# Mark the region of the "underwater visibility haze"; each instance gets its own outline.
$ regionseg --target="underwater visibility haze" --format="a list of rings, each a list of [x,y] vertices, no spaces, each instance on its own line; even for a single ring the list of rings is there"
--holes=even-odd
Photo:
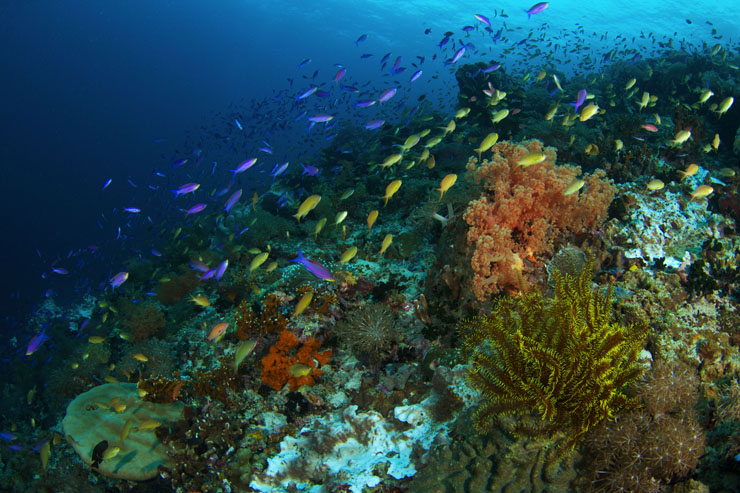
[[[403,492],[603,492],[740,491],[740,234],[740,111],[734,99],[740,95],[740,15],[734,2],[500,1],[220,1],[96,2],[6,2],[0,5],[0,49],[3,129],[1,141],[4,274],[0,285],[2,405],[0,416],[0,489],[4,491]]]

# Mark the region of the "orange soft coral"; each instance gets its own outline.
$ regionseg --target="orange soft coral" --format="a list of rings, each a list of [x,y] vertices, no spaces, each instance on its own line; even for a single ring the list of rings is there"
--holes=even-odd
[[[285,330],[280,333],[279,339],[270,349],[268,354],[261,360],[263,368],[261,381],[275,390],[281,390],[287,382],[293,392],[303,385],[312,385],[315,378],[324,372],[318,367],[327,364],[331,356],[331,349],[319,353],[320,341],[310,337],[299,349],[293,357],[288,354],[294,348],[298,346],[298,339],[292,332]],[[302,377],[293,377],[289,372],[289,368],[299,362],[313,368],[310,374]]]
[[[471,261],[474,272],[473,290],[479,300],[484,300],[504,289],[520,289],[521,280],[532,274],[523,260],[551,255],[556,242],[568,233],[576,234],[588,231],[602,223],[606,217],[607,209],[614,196],[615,189],[605,178],[604,172],[599,170],[585,177],[586,184],[580,191],[568,196],[564,195],[565,188],[580,174],[580,167],[567,165],[555,167],[556,153],[555,148],[545,147],[537,139],[516,144],[509,142],[499,142],[492,148],[493,156],[476,166],[476,160],[472,157],[467,167],[474,180],[485,188],[481,198],[470,203],[463,217],[470,227],[467,236],[468,243],[476,247]],[[547,158],[541,163],[526,167],[519,166],[517,162],[530,152],[543,152]]]

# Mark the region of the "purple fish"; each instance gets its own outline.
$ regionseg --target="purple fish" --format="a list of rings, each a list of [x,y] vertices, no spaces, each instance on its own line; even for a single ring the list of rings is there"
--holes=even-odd
[[[214,278],[219,281],[223,276],[227,268],[229,263],[228,260],[224,260],[218,267],[216,270]]]
[[[523,10],[528,14],[528,18],[531,18],[531,16],[540,13],[549,7],[549,2],[539,2],[531,7],[527,10]]]
[[[441,48],[445,45],[450,41],[450,36],[445,36],[440,42],[437,46]]]
[[[334,80],[334,82],[338,82],[337,83],[344,77],[346,73],[346,69],[345,68],[341,68],[335,75]]]
[[[180,195],[191,193],[197,190],[201,185],[197,183],[189,183],[182,186],[176,190],[171,190],[175,195],[175,199]]]
[[[371,106],[375,104],[377,102],[374,100],[364,100],[366,101],[362,101],[355,103],[355,107],[363,108]]]
[[[26,351],[26,357],[30,355],[37,351],[43,342],[49,338],[45,334],[45,326],[41,332],[32,337],[28,344]]]
[[[330,121],[334,118],[333,117],[332,115],[324,114],[319,114],[308,117],[308,120],[313,123],[325,123]]]
[[[585,101],[587,96],[587,91],[584,89],[582,89],[578,92],[577,97],[577,101],[573,102],[567,104],[574,106],[575,110],[575,112],[577,112],[579,108]]]
[[[241,173],[247,170],[253,166],[256,162],[258,158],[251,158],[247,160],[246,160],[239,164],[239,165],[236,169],[232,170],[230,171],[232,171],[234,175]]]
[[[383,126],[385,122],[383,121],[385,120],[372,120],[364,125],[364,129],[365,128],[369,130],[375,130]]]
[[[129,272],[123,271],[125,272],[120,272],[114,276],[110,279],[110,283],[111,285],[114,289],[121,286],[127,280],[129,276]]]
[[[310,60],[312,59],[304,59],[303,61],[299,63],[298,67],[299,69],[304,67],[305,66],[312,61]]]
[[[489,20],[487,17],[480,14],[474,14],[474,17],[479,21],[485,24],[486,26],[491,27],[491,25]]]
[[[225,203],[225,212],[230,212],[230,211],[235,205],[239,200],[242,194],[242,189],[239,189],[230,196]]]
[[[183,165],[187,163],[189,161],[186,159],[181,159],[175,162],[170,165],[171,168],[175,168]]]
[[[204,203],[200,203],[193,206],[189,209],[183,212],[186,212],[186,216],[189,215],[201,212],[202,211],[208,206]]]
[[[451,60],[452,64],[456,63],[464,54],[466,50],[466,46],[463,46],[456,52]]]
[[[124,208],[124,211],[131,213],[140,213],[141,211],[141,209],[133,207],[126,207],[128,208]]]
[[[494,63],[488,67],[481,69],[481,71],[485,74],[487,74],[497,70],[501,65],[498,63]]]
[[[63,268],[55,268],[51,270],[53,272],[60,275],[66,275],[70,272],[67,269]]]
[[[216,269],[211,269],[199,277],[199,279],[203,280],[207,280],[212,278],[216,275],[217,271]]]
[[[153,256],[157,257],[161,257],[162,255],[162,253],[161,252],[157,250],[152,248],[150,251]]]
[[[387,90],[381,95],[378,101],[381,103],[385,102],[392,98],[396,93],[398,89],[394,87]]]
[[[10,441],[15,440],[16,436],[11,433],[7,432],[0,432],[0,438],[4,440]]]
[[[103,191],[105,189],[111,184],[112,180],[112,179],[107,179],[102,188]]]
[[[309,165],[307,166],[302,163],[300,163],[303,169],[302,175],[315,176],[319,173],[319,169],[313,165]]]
[[[413,82],[417,80],[422,74],[422,70],[420,69],[421,70],[417,70],[411,77],[409,82]]]
[[[366,34],[362,34],[354,43],[356,46],[360,44],[359,43],[364,41],[367,39],[367,35]]]
[[[298,248],[298,255],[295,259],[291,259],[292,262],[298,263],[304,266],[310,273],[319,278],[329,281],[333,281],[335,280],[329,270],[317,262],[304,257],[300,248]]]
[[[273,152],[271,148],[269,147],[262,147],[258,149],[258,150],[268,154],[273,154]]]
[[[200,261],[195,261],[189,262],[189,266],[193,269],[199,272],[206,272],[210,270],[210,267],[206,264]]]

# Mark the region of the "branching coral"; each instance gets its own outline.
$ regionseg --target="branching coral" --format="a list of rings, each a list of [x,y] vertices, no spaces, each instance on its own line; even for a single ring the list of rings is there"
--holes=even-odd
[[[625,387],[639,378],[643,371],[637,361],[647,330],[643,324],[624,326],[612,322],[611,288],[603,295],[592,289],[590,283],[591,261],[575,280],[555,272],[556,299],[548,303],[539,293],[531,293],[519,298],[507,298],[500,300],[490,315],[462,322],[460,329],[467,349],[473,353],[473,365],[469,377],[472,385],[483,393],[483,401],[475,415],[479,430],[488,430],[501,416],[514,415],[520,419],[513,426],[514,434],[533,437],[553,435],[563,431],[566,437],[554,458],[560,457],[575,445],[591,427],[624,411],[637,407],[638,401],[624,394]]]
[[[263,383],[278,391],[282,389],[285,384],[289,382],[292,392],[303,385],[312,385],[315,377],[323,373],[319,366],[327,364],[333,351],[329,350],[318,352],[321,343],[313,338],[309,338],[292,357],[290,353],[299,345],[298,339],[291,331],[285,330],[280,334],[279,340],[270,348],[269,352],[261,361],[263,368],[261,379]],[[297,377],[290,374],[289,369],[295,364],[303,364],[312,368],[309,374]]]
[[[236,321],[236,331],[237,337],[241,340],[247,340],[267,333],[283,331],[287,326],[288,321],[279,309],[280,303],[280,298],[274,294],[270,294],[265,297],[263,307],[257,315],[245,300],[238,306],[235,317]]]
[[[565,196],[566,189],[580,173],[580,168],[573,166],[555,166],[556,151],[535,139],[518,144],[502,141],[494,146],[491,160],[485,160],[477,166],[475,158],[469,159],[468,170],[476,183],[482,183],[484,189],[481,198],[470,203],[463,217],[469,226],[467,237],[468,244],[476,246],[471,262],[474,271],[473,290],[479,300],[484,300],[504,289],[522,289],[521,281],[532,273],[523,260],[551,255],[556,242],[567,233],[583,233],[602,223],[606,217],[608,207],[614,196],[615,190],[600,170],[584,177],[585,185],[581,191]],[[530,152],[543,152],[546,160],[538,164],[526,167],[516,164]]]

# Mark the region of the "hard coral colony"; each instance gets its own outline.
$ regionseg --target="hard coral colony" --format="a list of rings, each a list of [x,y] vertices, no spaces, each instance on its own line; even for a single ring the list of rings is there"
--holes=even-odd
[[[129,247],[96,282],[80,282],[70,293],[86,289],[83,300],[68,306],[50,293],[11,341],[4,389],[9,405],[1,420],[0,489],[12,491],[100,490],[215,491],[733,491],[740,461],[740,332],[738,252],[740,113],[732,98],[740,91],[739,46],[728,42],[701,45],[652,33],[639,38],[603,33],[606,51],[584,29],[556,31],[546,20],[561,8],[543,1],[520,13],[468,13],[471,24],[442,34],[428,53],[376,53],[372,34],[353,39],[358,55],[338,62],[329,79],[322,61],[306,58],[271,98],[231,107],[198,131],[197,148],[191,139],[158,166],[149,187],[132,185],[131,204],[107,217],[126,218],[116,236]],[[72,254],[45,273],[50,280],[69,278]],[[138,233],[150,230],[148,244],[134,246]],[[342,55],[341,29],[336,29],[336,55]],[[566,42],[573,59],[560,64]]]

